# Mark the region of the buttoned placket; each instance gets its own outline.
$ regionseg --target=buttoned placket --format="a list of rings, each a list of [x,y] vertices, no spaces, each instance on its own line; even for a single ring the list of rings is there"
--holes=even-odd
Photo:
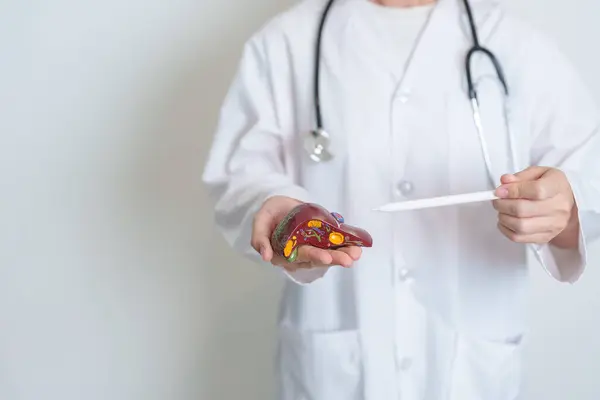
[[[421,398],[423,389],[420,384],[426,355],[421,351],[424,347],[423,342],[426,336],[424,329],[424,310],[414,297],[411,288],[414,283],[414,265],[408,265],[402,251],[401,230],[411,228],[401,223],[402,215],[394,215],[395,222],[393,226],[394,235],[393,275],[395,318],[395,353],[399,400],[416,400]],[[409,199],[415,194],[417,188],[411,177],[405,176],[406,170],[405,166],[410,147],[409,133],[402,125],[410,111],[411,90],[407,87],[399,87],[392,99],[391,111],[392,157],[394,161],[394,168],[392,190],[394,201],[401,201]]]

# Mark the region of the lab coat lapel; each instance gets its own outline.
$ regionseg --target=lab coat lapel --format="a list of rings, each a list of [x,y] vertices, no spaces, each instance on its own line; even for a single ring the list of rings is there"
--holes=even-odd
[[[465,99],[467,94],[466,76],[464,72],[466,53],[472,45],[472,39],[468,19],[461,0],[438,0],[438,4],[433,10],[428,26],[423,34],[405,73],[403,80],[398,84],[398,89],[409,86],[421,89],[430,88],[440,93],[440,89],[455,90],[456,82],[460,83]],[[501,16],[497,11],[498,0],[470,0],[480,40],[484,44],[493,31]]]

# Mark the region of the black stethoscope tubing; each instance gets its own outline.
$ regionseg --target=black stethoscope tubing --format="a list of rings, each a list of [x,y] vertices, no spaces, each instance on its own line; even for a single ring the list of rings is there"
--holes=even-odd
[[[493,65],[498,78],[501,83],[506,95],[509,93],[508,86],[500,63],[495,55],[491,51],[480,44],[478,34],[469,0],[463,0],[468,19],[472,37],[472,46],[467,53],[465,61],[465,70],[468,88],[468,96],[471,101],[478,101],[477,96],[477,92],[473,80],[471,63],[473,58],[477,53],[481,53],[489,58]],[[320,21],[317,39],[316,50],[316,55],[314,67],[314,100],[315,114],[317,129],[312,133],[323,131],[323,122],[321,106],[320,87],[320,61],[322,48],[322,38],[326,20],[330,12],[335,0],[328,0]]]

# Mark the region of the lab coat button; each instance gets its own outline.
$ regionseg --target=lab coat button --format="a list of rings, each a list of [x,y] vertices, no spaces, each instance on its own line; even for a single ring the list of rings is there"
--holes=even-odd
[[[409,370],[411,368],[413,361],[412,363],[412,359],[406,357],[401,359],[398,366],[400,370],[405,371]]]
[[[397,187],[399,194],[400,194],[404,196],[410,195],[414,190],[414,186],[412,182],[404,180],[400,182],[399,183]]]
[[[399,271],[399,277],[400,281],[405,282],[409,280],[411,275],[409,270],[405,268]]]
[[[359,361],[357,352],[355,351],[351,351],[353,352],[350,352],[348,360],[350,365],[353,366],[357,365]]]
[[[406,104],[409,100],[411,92],[410,89],[406,88],[399,92],[399,98],[398,96],[399,101],[403,104]]]

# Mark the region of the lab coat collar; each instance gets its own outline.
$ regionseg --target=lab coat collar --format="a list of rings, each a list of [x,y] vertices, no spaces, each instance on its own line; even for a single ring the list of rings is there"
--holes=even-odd
[[[481,39],[484,40],[491,34],[498,21],[499,11],[503,0],[468,0],[473,11],[479,33]],[[460,18],[463,34],[470,39],[470,34],[467,17],[464,11],[463,0],[438,0],[435,8],[438,10],[457,11],[460,13]],[[338,10],[332,10],[332,12],[343,14],[347,17],[358,14],[360,10],[356,7],[357,3],[363,3],[371,0],[338,0],[333,6]],[[322,6],[324,7],[326,1],[322,0]]]

